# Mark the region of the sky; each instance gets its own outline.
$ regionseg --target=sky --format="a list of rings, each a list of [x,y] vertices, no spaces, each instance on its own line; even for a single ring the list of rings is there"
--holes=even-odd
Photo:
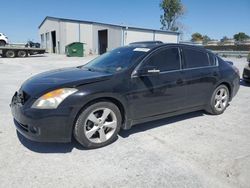
[[[40,1],[32,0],[14,0],[8,1],[4,0],[0,0],[1,11],[0,12],[0,32],[6,34],[9,38],[11,42],[25,42],[28,40],[39,41],[38,31],[38,27],[46,16],[51,16],[65,18],[99,22],[114,24],[119,24],[131,26],[155,29],[161,29],[160,16],[162,12],[159,6],[160,0],[70,0],[44,0]],[[204,35],[208,35],[211,39],[220,39],[224,36],[232,38],[235,33],[244,32],[250,36],[250,0],[192,0],[182,0],[182,2],[185,7],[185,15],[178,21],[182,23],[183,31],[183,40],[189,40],[192,33],[199,32]]]

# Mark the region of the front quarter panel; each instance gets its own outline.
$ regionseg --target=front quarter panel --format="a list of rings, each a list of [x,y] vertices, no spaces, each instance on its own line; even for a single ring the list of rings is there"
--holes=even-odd
[[[102,99],[112,99],[118,101],[123,107],[125,111],[125,118],[131,117],[130,116],[130,111],[129,111],[127,98],[125,97],[128,90],[128,82],[124,79],[122,79],[126,76],[122,75],[124,76],[113,77],[112,79],[94,83],[82,85],[77,87],[78,91],[64,100],[62,104],[58,107],[61,108],[68,107],[72,109],[72,112],[71,117],[73,118],[72,121],[73,122],[71,126],[73,128],[75,120],[77,116],[85,106],[89,104],[93,101],[99,100]]]

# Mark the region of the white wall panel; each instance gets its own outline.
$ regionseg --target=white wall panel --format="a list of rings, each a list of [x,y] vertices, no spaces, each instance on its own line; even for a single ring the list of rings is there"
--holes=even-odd
[[[66,38],[66,45],[67,45],[73,42],[79,42],[79,29],[80,31],[79,26],[80,26],[79,23],[73,23],[67,22],[66,25],[66,33],[67,31]]]
[[[170,34],[166,33],[168,34],[159,33],[155,33],[155,40],[157,41],[161,41],[165,43],[177,43],[178,41],[178,36],[175,34]]]
[[[85,43],[84,46],[85,52],[84,50],[85,55],[90,55],[88,54],[93,53],[93,37],[92,28],[93,30],[92,24],[85,24],[81,23],[80,26],[80,42]]]
[[[152,41],[153,39],[153,31],[151,32],[146,31],[132,30],[125,30],[124,33],[124,44],[127,45],[130,43],[134,42],[145,41]]]

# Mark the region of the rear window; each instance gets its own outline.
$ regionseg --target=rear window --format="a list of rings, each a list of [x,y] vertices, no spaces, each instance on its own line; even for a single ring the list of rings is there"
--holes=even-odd
[[[207,53],[201,51],[190,49],[183,49],[185,65],[185,68],[192,68],[203,67],[210,66],[210,65]]]

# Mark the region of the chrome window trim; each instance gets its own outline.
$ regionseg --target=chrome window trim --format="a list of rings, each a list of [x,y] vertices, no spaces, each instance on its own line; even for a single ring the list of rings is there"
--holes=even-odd
[[[161,74],[162,73],[177,72],[179,71],[180,72],[192,70],[199,69],[213,68],[218,67],[217,65],[213,65],[213,66],[197,67],[193,68],[188,68],[177,70],[167,71],[163,71],[159,73]]]

